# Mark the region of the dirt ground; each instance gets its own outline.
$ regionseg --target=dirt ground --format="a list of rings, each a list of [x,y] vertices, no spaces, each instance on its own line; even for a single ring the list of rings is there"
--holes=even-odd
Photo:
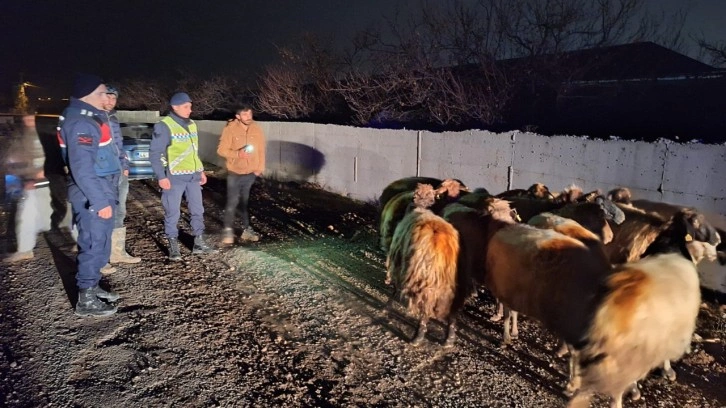
[[[384,257],[377,247],[374,205],[352,201],[312,186],[262,181],[253,186],[251,208],[254,224],[263,237],[260,242],[225,248],[218,254],[201,257],[191,255],[187,213],[182,223],[183,263],[169,263],[166,259],[162,209],[156,187],[149,181],[133,181],[131,187],[127,219],[129,252],[144,258],[142,264],[123,266],[103,281],[121,294],[118,315],[106,318],[78,318],[73,313],[75,290],[73,253],[68,239],[56,233],[40,234],[35,259],[15,266],[2,265],[0,276],[0,406],[15,407],[57,406],[62,407],[299,407],[563,407],[566,360],[555,357],[556,340],[526,316],[521,319],[520,337],[511,348],[500,349],[501,324],[488,321],[495,304],[485,295],[471,301],[462,315],[455,347],[443,349],[444,329],[433,323],[423,344],[416,348],[409,344],[416,322],[398,305],[390,316],[382,311],[391,289],[384,283]],[[655,373],[642,382],[642,400],[625,402],[625,407],[726,407],[726,317],[717,304],[706,301],[702,308],[697,333],[705,338],[720,337],[720,342],[694,344],[692,353],[673,365],[679,377],[673,384]],[[212,176],[204,189],[207,229],[213,241],[218,244],[224,198],[224,179]],[[593,406],[606,407],[608,403],[600,397]]]

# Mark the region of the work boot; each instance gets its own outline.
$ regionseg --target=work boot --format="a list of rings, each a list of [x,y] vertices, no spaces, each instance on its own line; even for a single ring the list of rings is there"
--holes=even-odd
[[[112,248],[110,260],[111,263],[126,263],[133,264],[141,262],[141,257],[134,257],[127,253],[125,249],[126,239],[126,228],[123,227],[113,229],[112,238]]]
[[[176,237],[168,237],[169,249],[169,260],[174,261],[181,261],[182,259],[180,252],[178,238]]]
[[[246,227],[243,231],[240,237],[242,241],[246,241],[255,242],[259,241],[260,237],[252,228],[253,227]]]
[[[107,291],[101,288],[101,287],[97,285],[89,289],[95,293],[96,297],[110,302],[115,302],[121,297],[115,292],[111,291]]]
[[[100,269],[100,273],[103,275],[108,275],[113,273],[116,271],[116,267],[113,266],[109,263],[108,263],[105,265]]]
[[[98,298],[97,294],[93,288],[87,288],[85,289],[79,289],[78,300],[75,309],[75,314],[79,316],[108,316],[116,313],[117,308],[102,301]]]
[[[204,239],[202,234],[195,237],[194,242],[194,246],[192,252],[194,254],[203,254],[216,253],[217,250],[208,245]]]
[[[8,256],[3,259],[3,262],[8,263],[13,263],[25,260],[29,260],[34,258],[34,254],[33,250],[28,250],[30,251],[16,252]]]
[[[225,244],[234,244],[234,233],[232,228],[224,228],[222,236],[222,243]]]

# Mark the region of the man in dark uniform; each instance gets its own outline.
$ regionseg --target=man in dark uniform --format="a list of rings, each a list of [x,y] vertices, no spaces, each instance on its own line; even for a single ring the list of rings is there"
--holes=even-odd
[[[101,299],[112,302],[120,299],[118,294],[101,289],[98,285],[101,278],[100,269],[109,261],[111,248],[111,236],[114,225],[114,218],[118,197],[118,182],[121,166],[119,156],[102,106],[108,101],[107,89],[100,77],[93,75],[81,74],[76,77],[69,106],[63,112],[59,140],[64,159],[68,167],[70,179],[68,187],[68,193],[75,221],[78,227],[78,271],[76,277],[79,293],[75,313],[80,316],[104,316],[114,314],[117,310],[115,306],[105,303]]]
[[[207,181],[202,162],[198,154],[198,132],[196,124],[190,117],[192,110],[192,102],[189,96],[184,92],[174,94],[170,101],[172,112],[155,125],[152,141],[150,145],[150,160],[159,185],[162,190],[162,203],[165,213],[164,225],[169,244],[169,259],[173,261],[182,261],[178,240],[178,225],[182,195],[186,197],[188,208],[191,215],[190,222],[194,238],[193,254],[204,254],[216,252],[204,239],[204,211],[201,186]]]

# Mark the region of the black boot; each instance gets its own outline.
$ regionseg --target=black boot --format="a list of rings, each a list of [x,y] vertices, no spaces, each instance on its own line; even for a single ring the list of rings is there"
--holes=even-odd
[[[78,300],[75,309],[75,314],[79,316],[108,316],[116,313],[117,309],[116,307],[103,302],[98,298],[94,288],[87,288],[85,289],[79,289]]]
[[[194,242],[194,246],[192,252],[194,254],[203,254],[216,253],[217,250],[208,245],[204,239],[202,234],[195,237]]]
[[[103,299],[110,302],[114,302],[118,300],[120,297],[117,292],[110,291],[106,291],[99,286],[97,285],[91,288],[90,288],[95,294],[97,298]]]
[[[174,261],[181,261],[182,259],[180,252],[178,238],[176,237],[168,237],[169,249],[169,260]]]

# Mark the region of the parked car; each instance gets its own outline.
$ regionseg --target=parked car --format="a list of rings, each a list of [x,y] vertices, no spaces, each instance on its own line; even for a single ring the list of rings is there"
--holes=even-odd
[[[123,146],[129,160],[129,179],[146,179],[153,178],[154,174],[149,159],[149,152],[153,131],[154,123],[120,123],[123,139]]]

